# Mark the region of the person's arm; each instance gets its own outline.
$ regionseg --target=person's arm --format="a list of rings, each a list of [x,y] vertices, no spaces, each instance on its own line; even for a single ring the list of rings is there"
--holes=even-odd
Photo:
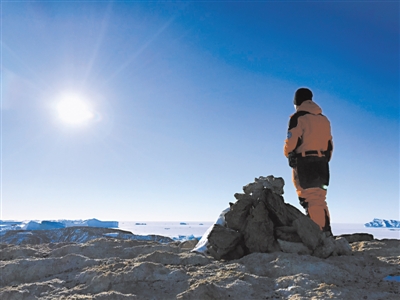
[[[333,150],[333,142],[331,138],[328,142],[328,148],[327,146],[326,156],[328,160],[328,162],[329,162],[332,156]]]
[[[292,115],[289,122],[287,137],[285,141],[284,148],[284,154],[287,158],[288,157],[290,152],[294,151],[301,142],[302,132],[301,124],[301,120],[299,120],[300,115],[296,113],[296,114]]]

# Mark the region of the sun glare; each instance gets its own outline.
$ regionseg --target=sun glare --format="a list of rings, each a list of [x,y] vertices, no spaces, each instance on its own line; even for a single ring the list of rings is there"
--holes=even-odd
[[[94,115],[86,100],[79,95],[73,94],[67,94],[62,96],[59,102],[58,102],[56,107],[58,114],[59,118],[64,122],[70,124],[81,124],[86,122],[92,119]]]

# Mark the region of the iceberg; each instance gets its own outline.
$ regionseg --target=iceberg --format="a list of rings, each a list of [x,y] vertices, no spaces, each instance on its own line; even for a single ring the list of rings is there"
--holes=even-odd
[[[92,227],[111,228],[118,228],[119,224],[117,221],[102,221],[95,219],[86,220],[87,226]]]
[[[120,222],[116,221],[101,221],[97,219],[89,219],[87,220],[66,220],[50,221],[52,220],[34,221],[33,220],[24,222],[14,221],[0,221],[0,231],[17,230],[49,230],[66,228],[71,227],[87,227],[110,228],[118,228]]]
[[[365,227],[382,228],[400,228],[400,221],[396,220],[389,220],[374,218],[372,222],[366,223],[364,225]]]
[[[0,231],[11,230],[21,230],[24,225],[23,222],[15,221],[4,221],[0,220]]]
[[[173,240],[178,241],[185,241],[196,240],[200,240],[201,238],[201,236],[199,236],[197,237],[192,234],[190,235],[178,235],[178,237],[173,237]]]
[[[93,218],[94,219],[82,220],[62,220],[58,221],[66,225],[66,227],[76,227],[80,226],[87,227],[85,226],[91,227],[110,228],[118,228],[119,224],[117,221],[101,221],[97,219]]]
[[[60,222],[52,221],[43,221],[40,223],[33,221],[31,221],[25,225],[23,229],[28,230],[47,230],[65,228],[66,226],[66,225]]]

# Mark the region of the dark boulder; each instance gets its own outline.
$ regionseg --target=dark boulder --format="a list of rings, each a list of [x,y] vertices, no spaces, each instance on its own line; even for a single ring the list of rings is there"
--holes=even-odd
[[[374,239],[374,237],[372,234],[364,233],[356,233],[352,234],[344,234],[337,237],[342,237],[346,239],[348,242],[349,243],[359,242],[364,241],[370,241]]]
[[[294,227],[286,226],[282,226],[284,227],[275,227],[275,237],[278,239],[289,242],[300,243],[302,242]]]
[[[371,237],[365,236],[352,237],[346,236],[335,240],[332,236],[326,237],[317,224],[295,207],[285,202],[282,196],[284,182],[282,178],[276,178],[269,176],[259,178],[243,187],[244,194],[238,193],[234,195],[237,201],[230,204],[230,210],[224,215],[225,225],[214,225],[208,237],[208,251],[215,259],[236,259],[248,254],[256,252],[267,253],[282,251],[290,253],[309,254],[322,258],[326,258],[332,255],[348,255],[351,251],[348,241],[362,238],[366,239]]]
[[[244,228],[246,225],[246,221],[250,211],[254,203],[254,201],[251,196],[245,194],[241,194],[245,196],[240,196],[236,203],[232,204],[229,211],[225,215],[225,219],[227,227],[231,229],[236,230],[242,233],[244,232]],[[237,195],[239,194],[235,194],[235,196]]]
[[[209,245],[208,250],[213,257],[217,259],[227,259],[236,256],[236,252],[238,252],[237,258],[238,258],[244,255],[244,251],[241,248],[240,243],[243,237],[242,234],[234,230],[221,225],[215,224],[212,229],[208,237]]]
[[[289,226],[291,225],[291,221],[288,217],[285,203],[283,197],[274,193],[273,192],[273,191],[269,189],[265,189],[262,194],[261,199],[265,204],[270,214],[270,217],[274,222],[277,226]]]
[[[274,224],[270,219],[268,215],[268,211],[265,206],[264,202],[260,201],[251,211],[247,219],[247,225],[244,232],[244,238],[245,244],[250,253],[258,252],[265,253],[280,251],[280,248],[274,236]]]
[[[303,244],[307,246],[308,248],[312,250],[316,249],[319,244],[321,243],[322,239],[322,234],[323,234],[318,225],[314,222],[308,217],[304,215],[294,221],[293,222],[293,226],[296,230],[296,232],[300,238]]]

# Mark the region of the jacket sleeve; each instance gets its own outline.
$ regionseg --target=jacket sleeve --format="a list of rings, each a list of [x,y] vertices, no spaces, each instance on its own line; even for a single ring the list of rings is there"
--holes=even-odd
[[[327,149],[326,154],[325,154],[328,160],[328,163],[331,159],[332,155],[334,146],[333,143],[333,138],[331,133],[331,129],[330,129],[331,127],[330,122],[327,117],[327,119],[329,124],[329,135],[330,137],[328,141]]]
[[[302,137],[303,131],[301,127],[301,122],[299,122],[299,118],[296,114],[292,116],[291,117],[289,123],[287,135],[287,137],[284,144],[284,154],[287,158],[289,155],[289,153],[295,150]]]
[[[333,150],[333,143],[332,138],[328,141],[327,154],[328,162],[330,161],[332,156]]]

